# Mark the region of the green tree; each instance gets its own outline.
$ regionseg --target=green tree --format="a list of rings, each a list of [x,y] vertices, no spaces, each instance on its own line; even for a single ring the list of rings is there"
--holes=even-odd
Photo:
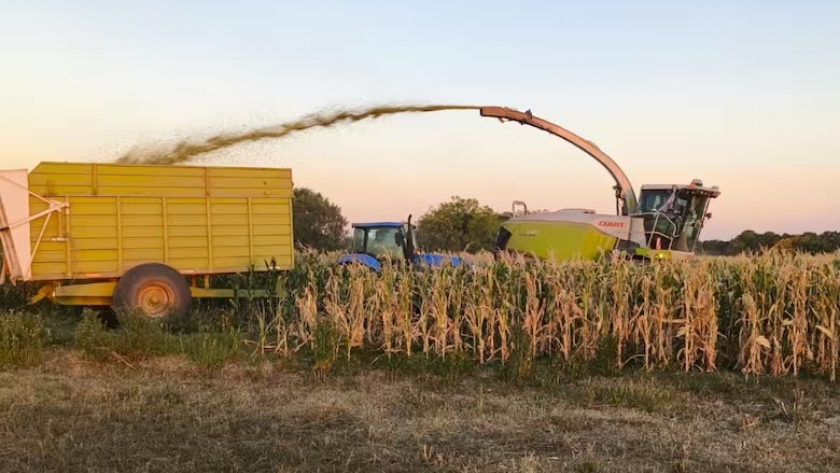
[[[840,250],[840,232],[829,231],[819,234],[808,232],[798,235],[793,235],[786,233],[780,235],[773,232],[765,232],[760,234],[751,230],[746,230],[731,240],[726,241],[720,240],[708,240],[701,243],[702,247],[700,252],[707,254],[720,255],[736,255],[745,251],[758,252],[779,246],[799,252],[815,254],[824,253],[830,253]]]
[[[331,251],[343,248],[347,240],[345,227],[349,224],[347,220],[342,214],[341,209],[320,193],[304,187],[294,188],[293,207],[293,219],[294,235],[296,246],[325,251]]]
[[[488,206],[483,206],[475,199],[467,199],[455,196],[448,202],[443,203],[429,211],[418,219],[417,228],[420,245],[425,249],[432,251],[441,251],[454,252],[467,251],[473,253],[483,250],[491,250],[501,223],[505,221],[507,217],[496,212]]]

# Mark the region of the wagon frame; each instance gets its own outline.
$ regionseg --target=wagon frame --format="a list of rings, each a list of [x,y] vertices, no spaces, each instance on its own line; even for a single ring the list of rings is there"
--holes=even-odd
[[[262,261],[274,260],[277,270],[289,270],[294,264],[292,213],[293,182],[290,168],[218,167],[134,164],[42,162],[29,173],[24,169],[0,170],[0,240],[3,256],[0,283],[37,283],[40,287],[31,302],[47,299],[61,305],[128,306],[154,317],[188,310],[193,298],[233,298],[234,289],[211,287],[210,276],[235,274],[264,267]],[[265,292],[256,291],[245,295],[260,296]]]

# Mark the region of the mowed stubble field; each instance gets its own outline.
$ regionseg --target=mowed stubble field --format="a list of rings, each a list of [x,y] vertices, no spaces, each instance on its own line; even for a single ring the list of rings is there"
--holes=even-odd
[[[91,316],[21,313],[0,317],[0,455],[3,471],[205,471],[622,471],[713,472],[840,471],[840,396],[832,375],[838,353],[834,339],[840,282],[830,283],[839,270],[832,259],[775,257],[702,262],[700,267],[667,262],[662,268],[575,266],[495,266],[476,276],[453,271],[419,276],[348,276],[309,262],[285,284],[293,303],[265,310],[206,310],[186,326],[165,330],[125,316],[119,329],[106,330]],[[401,288],[428,301],[400,312]],[[707,314],[714,312],[719,323],[709,337]],[[485,306],[473,314],[466,305]],[[386,283],[395,290],[383,296]],[[470,321],[456,318],[470,312]]]

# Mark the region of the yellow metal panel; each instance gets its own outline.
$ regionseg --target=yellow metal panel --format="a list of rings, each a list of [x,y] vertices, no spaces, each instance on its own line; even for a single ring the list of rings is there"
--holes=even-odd
[[[64,270],[65,266],[62,264],[47,261],[49,262],[33,262],[31,268],[34,279],[41,280],[58,280],[62,279],[66,276]]]
[[[206,265],[207,259],[207,252],[206,247],[180,248],[170,248],[170,259],[197,259],[202,261],[204,266]]]
[[[169,197],[187,197],[204,195],[204,192],[199,189],[187,187],[158,187],[150,186],[146,187],[136,186],[129,186],[101,186],[97,189],[100,195],[123,195],[127,196],[136,195],[146,195],[157,194]]]
[[[76,196],[71,199],[72,211],[75,215],[98,216],[115,216],[116,212],[116,200],[114,197],[102,196],[88,197]]]
[[[263,258],[278,257],[284,256],[291,255],[291,251],[286,250],[284,247],[277,246],[275,247],[255,247],[253,258]]]
[[[202,206],[206,204],[206,196],[202,195],[203,196],[195,198],[191,197],[180,197],[177,199],[173,199],[168,201],[169,204],[179,204],[198,205],[202,205]]]
[[[195,258],[185,257],[179,257],[173,249],[173,255],[170,256],[169,265],[185,272],[190,270],[189,274],[204,274],[207,266],[207,261],[206,257]],[[240,269],[239,271],[244,271],[244,269]]]
[[[103,249],[117,249],[117,242],[116,235],[112,237],[98,238],[73,238],[73,250],[78,251],[82,251],[89,250],[93,251]]]
[[[247,213],[247,199],[238,199],[240,202],[232,203],[218,203],[219,199],[213,198],[211,201],[211,215],[237,215]]]
[[[141,238],[145,239],[149,238],[162,237],[162,227],[146,226],[130,226],[122,225],[122,235],[124,239],[128,239]],[[170,229],[170,237],[172,234],[171,227]],[[189,235],[192,235],[190,231]]]
[[[171,239],[177,237],[199,238],[206,239],[207,234],[207,230],[206,226],[190,226],[172,225],[171,223],[168,227],[168,237]]]
[[[214,239],[214,242],[217,237],[234,236],[238,236],[243,235],[243,226],[239,225],[235,226],[213,226],[212,231],[212,236]],[[247,230],[244,235],[247,239]]]
[[[42,244],[42,247],[38,251],[40,256],[39,261],[45,263],[47,262],[64,264],[65,260],[65,252],[63,248],[60,250],[50,250],[44,249]]]
[[[130,183],[133,179],[144,176],[159,177],[166,177],[168,176],[186,178],[193,177],[203,177],[205,172],[205,167],[199,166],[168,166],[141,164],[97,164],[99,175],[103,177],[108,176],[120,176],[124,178]]]
[[[122,246],[123,250],[130,250],[128,249],[136,250],[151,249],[162,248],[164,244],[164,238],[161,236],[156,236],[154,237],[137,238],[131,237],[123,237],[122,242]],[[159,232],[161,229],[154,229]]]
[[[92,178],[90,174],[80,174],[64,173],[48,174],[47,173],[32,176],[29,180],[29,184],[32,189],[37,189],[46,193],[47,186],[51,184],[55,184],[56,179],[60,179],[61,186],[65,186],[73,188],[90,188],[92,184]]]
[[[122,227],[129,227],[133,226],[140,227],[147,227],[151,226],[156,227],[162,227],[163,221],[162,215],[123,215],[122,220]],[[114,217],[114,221],[116,222],[116,217]],[[74,216],[74,223],[76,219]]]
[[[38,239],[43,229],[44,233],[41,239],[43,244],[44,240],[48,241],[54,237],[58,236],[61,228],[59,218],[53,214],[47,223],[45,216],[30,223],[30,241],[33,245]]]
[[[289,178],[274,176],[266,178],[257,177],[216,176],[210,178],[210,184],[211,188],[228,190],[237,189],[263,189],[273,195],[283,195],[286,189],[285,183]],[[242,195],[242,193],[238,193],[237,195]]]
[[[43,250],[44,251],[58,251],[62,252],[65,250],[66,244],[60,241],[42,241],[39,247],[39,252]]]
[[[273,227],[278,227],[284,222],[278,217],[286,217],[282,220],[289,219],[288,215],[283,216],[281,215],[272,215],[268,214],[260,215],[255,214],[253,217],[253,223],[256,225],[263,225]]]
[[[89,240],[110,239],[114,241],[113,245],[116,246],[117,234],[117,226],[99,226],[79,227],[71,224],[70,227],[70,233],[73,238],[72,242],[78,242],[82,240]],[[61,232],[62,236],[66,232]],[[98,244],[96,243],[87,243],[90,244]],[[73,246],[78,247],[74,243]]]
[[[282,225],[277,225],[275,226],[267,225],[255,226],[253,234],[254,232],[255,237],[267,237],[284,236],[288,236],[292,234],[292,230],[291,225],[286,224]]]
[[[85,277],[92,278],[99,277],[104,273],[115,273],[116,261],[103,262],[101,261],[94,261],[82,260],[77,262],[74,261],[74,269],[78,277],[85,278]]]
[[[181,199],[170,199],[167,208],[167,212],[169,216],[187,216],[206,215],[206,202],[194,203],[180,203]]]
[[[104,263],[110,262],[113,266],[112,271],[116,269],[116,262],[118,258],[118,253],[117,249],[100,249],[98,250],[92,250],[84,252],[85,253],[81,255],[85,261]]]
[[[281,246],[288,246],[292,244],[290,235],[271,235],[269,236],[255,236],[253,240],[255,247],[267,247],[280,245]]]
[[[240,215],[211,215],[213,225],[218,226],[235,226],[239,228],[247,227],[248,221],[247,208],[246,212]]]
[[[204,182],[203,176],[148,175],[142,174],[136,174],[130,175],[124,174],[120,175],[116,174],[104,174],[100,171],[98,178],[98,183],[100,189],[109,188],[121,188],[127,190],[132,190],[142,188],[154,188],[167,189],[162,193],[166,194],[173,189],[186,189],[203,188]]]
[[[29,174],[56,174],[60,175],[69,174],[79,174],[90,175],[90,170],[95,163],[83,163],[53,162],[42,162]],[[35,173],[36,169],[40,173]]]
[[[92,165],[83,163],[42,163],[29,173],[29,190],[37,194],[46,196],[92,194],[93,182]]]
[[[211,179],[219,177],[238,178],[258,178],[263,179],[270,178],[291,180],[292,176],[291,169],[287,168],[246,167],[207,167],[208,173]]]
[[[290,215],[286,204],[285,199],[277,199],[271,202],[260,201],[263,199],[255,199],[252,203],[252,212],[256,215],[265,216]]]
[[[273,195],[292,197],[292,178],[290,169],[278,168],[254,168],[112,164],[74,163],[40,163],[30,174],[30,187],[35,193],[56,195],[167,196],[194,197],[213,196],[240,197]]]
[[[230,266],[238,265],[243,259],[242,257],[220,257],[216,260],[219,265]],[[271,258],[258,258],[253,261],[254,266],[258,269],[263,269],[265,266],[265,260],[270,261]]]
[[[241,196],[246,193],[255,196],[272,196],[291,197],[292,193],[291,191],[286,191],[281,188],[276,188],[267,186],[264,190],[257,192],[253,192],[252,189],[246,188],[239,188],[219,189],[217,188],[212,191],[212,196],[229,196],[227,197]]]
[[[163,262],[164,254],[162,246],[161,248],[149,249],[127,249],[123,250],[123,257],[125,261],[130,261],[147,260],[159,262]]]
[[[249,244],[249,238],[247,234],[246,235],[236,236],[222,236],[216,237],[215,235],[212,239],[212,243],[215,248],[225,247],[247,247]]]
[[[171,226],[187,226],[191,227],[202,226],[206,226],[207,222],[206,214],[202,214],[200,215],[170,215],[168,218],[168,224]]]
[[[30,195],[29,199],[30,211],[31,214],[35,214],[44,210],[48,209],[48,204],[43,201],[42,200]]]
[[[69,197],[69,214],[52,214],[32,264],[34,279],[89,278],[114,278],[135,265],[147,262],[163,262],[187,274],[203,274],[244,271],[252,260],[261,268],[264,260],[276,257],[281,268],[289,268],[293,262],[293,248],[291,218],[292,175],[290,169],[73,163],[42,163],[30,173],[30,187],[33,192],[52,195],[60,201]],[[44,218],[31,222],[33,244],[37,241],[44,222]],[[33,197],[30,204],[33,213],[46,209],[46,205]]]
[[[268,251],[270,248],[274,251],[292,252],[292,241],[291,237],[285,236],[287,237],[276,237],[265,244],[255,244],[253,249],[257,252],[262,251]]]
[[[159,200],[156,202],[140,203],[124,202],[126,201],[121,202],[121,215],[160,215],[162,208],[161,202]]]
[[[247,204],[247,202],[250,197],[213,197],[210,202],[214,205],[242,205]]]
[[[117,220],[116,215],[102,215],[98,216],[76,215],[72,206],[72,202],[73,198],[71,196],[71,207],[70,211],[71,213],[70,224],[73,229],[96,227],[111,227],[115,228],[117,225]]]
[[[122,196],[122,203],[126,205],[141,205],[148,204],[159,205],[161,202],[161,196],[146,197],[138,196]]]
[[[55,287],[54,298],[55,302],[61,305],[94,305],[109,304],[112,296],[115,284],[114,282],[102,282],[100,283],[95,283],[72,285],[60,285]]]
[[[234,247],[219,247],[215,246],[214,249],[214,256],[216,260],[217,264],[224,264],[219,262],[220,259],[233,258],[240,258],[240,259],[249,257],[249,249],[247,246],[243,247],[242,246]]]
[[[171,249],[180,248],[206,248],[208,244],[206,236],[200,237],[169,237],[169,246]],[[206,257],[206,251],[205,254]]]

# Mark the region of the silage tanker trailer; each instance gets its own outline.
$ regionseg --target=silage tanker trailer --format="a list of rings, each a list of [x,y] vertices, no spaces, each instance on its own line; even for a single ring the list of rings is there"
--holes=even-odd
[[[188,312],[193,298],[234,296],[232,289],[210,287],[210,277],[266,268],[265,262],[274,260],[276,270],[289,270],[294,264],[292,217],[293,180],[290,168],[215,167],[168,165],[42,162],[30,172],[24,169],[0,170],[0,238],[4,255],[0,282],[34,283],[40,287],[32,302],[47,298],[58,304],[138,308],[146,316],[159,317],[172,312]]]

